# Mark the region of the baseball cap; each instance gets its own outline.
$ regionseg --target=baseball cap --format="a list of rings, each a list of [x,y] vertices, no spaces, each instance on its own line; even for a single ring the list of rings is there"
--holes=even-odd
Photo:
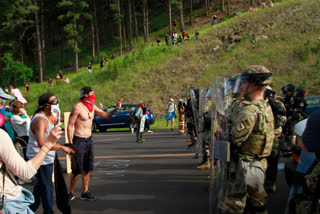
[[[81,88],[80,93],[80,99],[81,99],[85,97],[85,94],[88,94],[92,91],[94,90],[90,87],[88,86],[85,87]]]
[[[302,138],[303,143],[306,148],[307,148],[308,152],[320,152],[320,142],[319,144],[320,134],[319,130],[320,124],[320,110],[319,110],[317,111],[316,111],[311,114],[310,115],[306,124],[306,127],[303,133]]]

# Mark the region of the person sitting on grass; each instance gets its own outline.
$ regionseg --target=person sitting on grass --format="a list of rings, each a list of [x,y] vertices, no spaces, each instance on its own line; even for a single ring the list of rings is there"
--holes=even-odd
[[[178,45],[180,45],[182,41],[182,37],[180,36],[178,39]]]
[[[160,46],[161,44],[161,40],[159,36],[156,38],[157,46]]]

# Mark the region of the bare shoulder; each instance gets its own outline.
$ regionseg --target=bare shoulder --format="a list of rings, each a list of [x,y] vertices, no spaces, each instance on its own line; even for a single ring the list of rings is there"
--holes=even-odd
[[[77,115],[80,113],[81,109],[80,103],[76,103],[78,104],[75,104],[72,108],[71,112],[70,117]]]

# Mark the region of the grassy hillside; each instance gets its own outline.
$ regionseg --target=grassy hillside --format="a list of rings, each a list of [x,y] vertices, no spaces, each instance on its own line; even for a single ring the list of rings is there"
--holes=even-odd
[[[59,98],[62,111],[70,111],[73,104],[78,102],[80,88],[87,85],[92,86],[97,94],[97,101],[107,106],[115,103],[116,98],[125,97],[124,103],[135,103],[142,100],[155,107],[155,114],[163,115],[165,106],[169,98],[179,99],[187,97],[187,89],[191,86],[200,87],[209,87],[214,76],[230,76],[236,73],[240,73],[246,66],[254,64],[263,64],[273,72],[273,83],[272,87],[279,91],[282,85],[293,83],[300,87],[305,87],[307,91],[307,96],[320,94],[320,83],[319,79],[320,67],[320,0],[289,0],[275,4],[273,8],[260,9],[254,13],[243,12],[239,15],[228,19],[223,23],[212,27],[207,19],[199,20],[193,29],[187,28],[189,35],[193,37],[195,31],[200,30],[200,40],[191,40],[175,47],[165,47],[164,40],[159,48],[153,39],[156,34],[151,36],[151,40],[148,44],[138,43],[136,49],[124,56],[111,61],[104,70],[100,70],[98,65],[93,66],[93,75],[89,74],[86,68],[82,67],[78,73],[69,73],[65,75],[71,80],[69,85],[60,85],[49,88],[46,83],[40,84],[32,84],[30,92],[27,97],[29,103],[26,107],[30,113],[36,109],[38,96],[48,91],[53,92]],[[238,38],[239,42],[232,42]]]

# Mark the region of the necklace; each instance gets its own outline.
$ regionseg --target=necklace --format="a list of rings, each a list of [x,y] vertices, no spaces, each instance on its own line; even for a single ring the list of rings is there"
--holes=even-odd
[[[81,102],[82,106],[87,110],[88,114],[88,118],[91,119],[93,116],[93,112],[95,111],[90,112],[86,106]]]

